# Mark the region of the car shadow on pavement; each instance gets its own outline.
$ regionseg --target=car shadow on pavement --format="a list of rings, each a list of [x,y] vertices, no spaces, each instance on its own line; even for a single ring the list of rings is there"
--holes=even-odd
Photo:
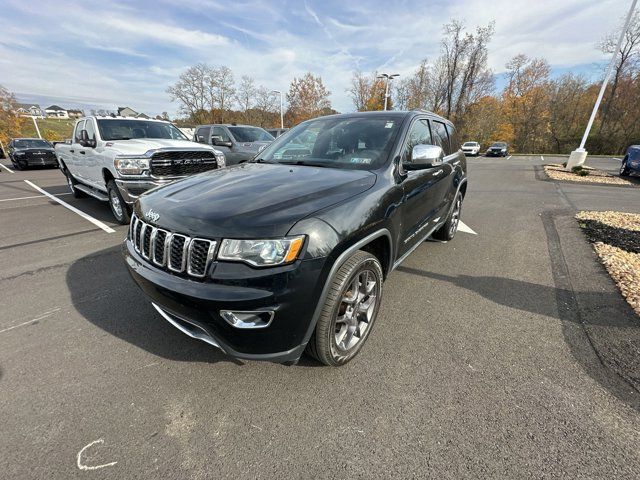
[[[79,259],[72,264],[67,272],[66,281],[74,308],[88,321],[110,334],[155,355],[169,360],[217,363],[218,362],[230,362],[241,366],[243,362],[228,356],[216,348],[205,343],[188,337],[166,322],[155,310],[130,277],[123,261],[120,246],[115,246]]]

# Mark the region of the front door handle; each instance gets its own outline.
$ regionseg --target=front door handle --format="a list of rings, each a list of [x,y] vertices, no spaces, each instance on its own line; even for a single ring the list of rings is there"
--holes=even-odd
[[[85,154],[85,151],[79,151],[80,154]]]
[[[434,175],[432,176],[438,176],[443,173],[443,170],[438,170],[432,174]]]
[[[76,151],[73,149],[68,150],[71,152],[69,153],[73,153]]]

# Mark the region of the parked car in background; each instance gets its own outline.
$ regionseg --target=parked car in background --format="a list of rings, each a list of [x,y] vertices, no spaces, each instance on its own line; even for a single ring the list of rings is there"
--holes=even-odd
[[[337,366],[347,363],[358,353],[371,332],[379,311],[384,279],[429,237],[450,241],[456,235],[467,185],[466,164],[453,123],[426,111],[399,112],[381,111],[327,116],[303,122],[271,144],[252,161],[182,180],[138,198],[124,249],[128,270],[162,317],[185,334],[214,345],[230,355],[245,359],[296,362],[305,350],[323,364]],[[411,291],[404,300],[411,303]]]
[[[210,146],[191,142],[177,127],[166,121],[117,117],[93,117],[81,118],[76,122],[72,139],[55,147],[55,151],[71,192],[77,197],[87,194],[103,201],[108,201],[114,216],[118,222],[125,224],[129,222],[131,207],[136,199],[147,190],[167,184],[190,175],[224,167],[225,163],[224,154]]]
[[[194,141],[203,144],[211,145],[224,153],[226,159],[227,165],[233,165],[248,161],[255,157],[257,153],[263,149],[274,140],[273,136],[265,130],[259,127],[246,125],[224,124],[213,124],[211,125],[202,125],[197,127],[194,136]]]
[[[13,166],[16,170],[20,170],[34,166],[42,166],[57,167],[58,165],[54,148],[50,143],[42,139],[36,138],[14,138],[9,142],[8,149],[8,154]]]
[[[267,129],[267,133],[268,132],[275,138],[276,138],[283,134],[290,129],[286,128],[273,128],[271,129]]]
[[[470,141],[464,143],[461,148],[464,153],[469,156],[478,156],[481,148],[480,144],[477,142]]]
[[[632,145],[627,148],[625,156],[621,162],[620,173],[619,171],[620,176],[628,176],[633,174],[640,175],[640,145]]]
[[[504,142],[495,142],[490,146],[485,155],[489,157],[495,156],[500,157],[500,156],[505,157],[509,155],[508,145]]]

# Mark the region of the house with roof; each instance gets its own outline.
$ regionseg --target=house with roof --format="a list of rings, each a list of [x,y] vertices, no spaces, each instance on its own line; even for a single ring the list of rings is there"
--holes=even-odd
[[[84,116],[84,112],[82,110],[76,109],[70,109],[66,111],[69,117],[70,118],[76,118],[74,119],[80,118]]]
[[[57,105],[52,105],[44,110],[47,117],[56,118],[68,119],[69,118],[68,111]]]
[[[127,117],[137,117],[139,113],[129,107],[118,107],[118,116]]]
[[[40,118],[44,118],[44,113],[39,105],[26,103],[17,103],[16,113],[21,116],[30,116]]]

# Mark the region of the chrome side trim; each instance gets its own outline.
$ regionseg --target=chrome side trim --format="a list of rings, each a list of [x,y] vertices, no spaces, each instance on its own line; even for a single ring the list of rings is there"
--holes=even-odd
[[[173,319],[169,314],[156,304],[152,302],[153,307],[158,311],[163,318],[180,331],[190,337],[203,341],[222,350],[222,349],[218,342],[200,327],[182,318],[180,320],[193,326],[197,331],[192,332]]]

